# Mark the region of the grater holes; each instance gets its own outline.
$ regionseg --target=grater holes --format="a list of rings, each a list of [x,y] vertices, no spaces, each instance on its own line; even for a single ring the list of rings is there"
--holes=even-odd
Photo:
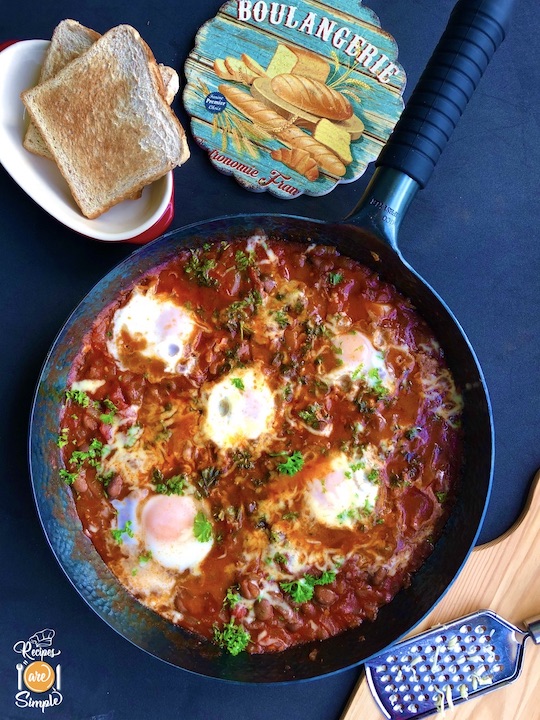
[[[502,671],[504,668],[504,666],[502,664],[498,663],[496,663],[493,667],[492,669],[494,673],[498,673]]]
[[[380,680],[382,683],[386,683],[390,682],[392,678],[391,675],[387,674],[383,674],[385,675],[381,675]]]
[[[447,639],[448,638],[444,635],[439,635],[435,638],[435,642],[439,645],[442,645],[446,643]]]
[[[424,693],[420,693],[417,697],[417,700],[420,702],[424,703],[428,701],[429,700],[429,696],[428,695]]]
[[[483,634],[487,632],[487,627],[483,625],[479,625],[473,630],[478,634]]]
[[[407,707],[407,709],[410,713],[414,714],[418,712],[419,710],[420,709],[418,704],[414,703],[410,703]]]
[[[467,634],[471,632],[472,631],[472,627],[469,625],[463,625],[462,627],[461,625],[460,632],[463,634]]]
[[[464,638],[464,642],[468,645],[470,645],[476,642],[476,636],[474,635],[469,634]]]
[[[397,691],[397,687],[395,684],[391,683],[391,684],[386,685],[384,689],[386,693],[396,693]]]

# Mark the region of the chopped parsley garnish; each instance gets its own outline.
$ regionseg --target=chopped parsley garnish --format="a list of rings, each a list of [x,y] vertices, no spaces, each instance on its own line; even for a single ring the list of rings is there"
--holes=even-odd
[[[337,515],[337,519],[341,522],[343,522],[348,519],[355,521],[359,520],[373,512],[375,506],[370,498],[366,498],[363,507],[351,507],[341,512]]]
[[[127,429],[126,434],[126,438],[124,443],[124,447],[129,448],[133,447],[136,442],[142,433],[142,428],[138,425],[132,425]]]
[[[118,409],[112,401],[107,398],[103,400],[103,404],[109,412],[107,413],[101,413],[100,418],[101,422],[105,424],[112,424],[114,417],[118,411]]]
[[[232,617],[229,623],[225,624],[221,632],[218,627],[214,625],[214,642],[222,648],[227,650],[231,655],[235,656],[245,650],[251,639],[249,632],[241,625],[237,625]]]
[[[242,392],[245,390],[245,386],[243,380],[240,378],[232,378],[231,381],[232,385],[236,388]]]
[[[226,325],[231,332],[237,330],[240,332],[242,337],[245,329],[245,324],[249,317],[257,314],[257,309],[262,303],[262,295],[256,290],[251,290],[243,299],[233,302],[223,311]]]
[[[220,470],[214,467],[209,467],[204,469],[200,473],[200,477],[197,481],[201,494],[206,498],[212,488],[217,482],[220,474]]]
[[[141,553],[138,558],[138,561],[140,565],[144,565],[149,562],[152,558],[152,553],[151,551],[147,551]]]
[[[376,469],[371,469],[367,474],[367,479],[372,483],[377,484],[379,480],[379,471]]]
[[[279,473],[289,475],[293,475],[300,471],[303,467],[304,463],[303,454],[299,451],[295,451],[283,462],[278,464],[277,469]]]
[[[328,281],[330,285],[335,286],[340,283],[343,279],[343,274],[339,272],[334,272],[336,273],[329,273],[328,276]]]
[[[91,442],[88,450],[86,451],[74,450],[69,460],[69,463],[80,468],[86,461],[91,467],[96,467],[99,463],[104,447],[102,442],[95,438]]]
[[[124,528],[112,529],[111,534],[113,538],[118,544],[122,544],[123,540],[123,536],[125,533],[128,537],[133,538],[134,536],[132,525],[132,520],[127,520]]]
[[[241,272],[247,270],[251,266],[255,264],[255,257],[252,251],[248,252],[247,254],[241,250],[237,250],[235,254],[235,261],[237,269]]]
[[[71,473],[63,468],[59,470],[59,475],[60,477],[66,484],[71,485],[74,483],[77,476],[77,473]]]
[[[203,512],[199,511],[195,517],[193,529],[194,535],[199,542],[207,542],[211,539],[213,534],[212,527],[211,523]]]
[[[152,476],[152,483],[153,481],[157,493],[167,495],[183,495],[184,493],[186,478],[184,474],[175,475],[165,480],[163,474],[159,469],[155,469]]]
[[[448,493],[446,492],[436,492],[435,494],[440,504],[443,504],[446,500],[448,496]]]
[[[283,329],[290,324],[288,317],[283,310],[279,310],[274,312],[274,317],[279,327]]]
[[[207,258],[202,258],[200,250],[195,250],[191,252],[191,256],[189,260],[184,266],[184,272],[199,285],[206,287],[214,287],[219,283],[216,279],[209,276],[209,271],[215,267],[217,261]]]
[[[362,363],[358,365],[358,366],[353,372],[351,375],[351,380],[355,381],[356,380],[362,376],[363,372],[363,365]]]
[[[389,393],[382,383],[382,378],[381,380],[379,369],[375,368],[371,368],[367,373],[368,380],[370,381],[370,385],[375,391],[379,397],[383,397]]]
[[[89,406],[90,402],[90,399],[86,392],[81,390],[66,390],[66,398],[85,408]]]
[[[227,603],[231,609],[235,607],[242,599],[238,592],[233,587],[229,587],[226,592],[226,594],[224,599],[224,603]]]
[[[301,604],[312,599],[315,586],[331,584],[335,579],[336,575],[335,571],[326,571],[318,578],[308,574],[303,577],[293,581],[280,583],[280,587],[291,596],[294,602]]]
[[[324,421],[325,417],[324,418],[325,413],[322,407],[319,403],[315,402],[307,407],[306,409],[298,412],[299,417],[309,426],[315,429],[319,429],[320,423]]]
[[[282,516],[284,520],[292,521],[298,518],[299,514],[298,512],[287,512]]]
[[[248,450],[236,450],[233,454],[233,460],[238,467],[244,469],[254,469],[254,464],[252,460],[252,453]]]
[[[68,428],[63,428],[58,436],[56,443],[59,448],[61,448],[68,444]]]
[[[96,479],[106,488],[109,485],[115,474],[116,473],[112,470],[105,473],[96,475]]]

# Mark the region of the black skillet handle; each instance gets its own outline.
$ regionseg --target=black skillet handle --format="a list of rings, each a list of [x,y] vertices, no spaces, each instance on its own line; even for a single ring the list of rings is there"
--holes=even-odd
[[[491,59],[504,38],[508,28],[513,0],[460,0],[454,8],[445,31],[403,112],[387,144],[379,156],[376,165],[400,170],[416,181],[421,188],[425,187],[444,148]]]
[[[459,0],[451,14],[447,27],[390,137],[377,160],[375,172],[358,205],[348,216],[349,222],[368,230],[390,245],[396,252],[399,227],[417,191],[426,185],[441,154],[489,62],[505,36],[509,23],[514,0]]]

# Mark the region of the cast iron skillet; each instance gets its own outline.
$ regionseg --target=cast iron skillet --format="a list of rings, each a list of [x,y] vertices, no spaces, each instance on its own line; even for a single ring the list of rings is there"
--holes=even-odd
[[[316,677],[356,665],[408,633],[430,610],[451,584],[475,543],[490,494],[493,459],[493,432],[490,405],[483,375],[468,340],[444,302],[403,259],[397,247],[397,232],[402,218],[417,190],[425,185],[445,143],[497,46],[503,39],[512,0],[461,0],[450,18],[449,25],[378,163],[378,167],[355,213],[355,224],[329,224],[293,216],[261,215],[226,217],[176,230],[138,250],[102,279],[79,305],[60,332],[46,360],[36,391],[30,427],[30,466],[36,503],[45,534],[59,563],[79,593],[99,616],[136,646],[169,663],[202,675],[244,682],[282,682]],[[464,463],[457,504],[430,558],[414,577],[411,585],[380,611],[377,620],[329,639],[294,648],[278,654],[232,656],[174,626],[140,604],[119,585],[82,531],[69,488],[58,479],[59,452],[56,446],[59,412],[71,364],[94,317],[126,286],[185,247],[197,247],[206,242],[248,236],[261,228],[270,236],[337,246],[345,254],[371,267],[411,299],[431,327],[446,353],[447,361],[464,396]]]

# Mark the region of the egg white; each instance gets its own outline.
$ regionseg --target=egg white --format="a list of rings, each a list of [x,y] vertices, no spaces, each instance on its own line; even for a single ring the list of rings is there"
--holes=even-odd
[[[136,288],[126,304],[115,312],[112,322],[111,335],[107,343],[108,351],[115,359],[122,370],[129,370],[122,363],[123,347],[122,334],[125,333],[136,342],[141,344],[140,354],[149,360],[156,360],[163,364],[164,372],[168,374],[185,374],[189,372],[196,359],[190,355],[189,346],[196,332],[196,320],[189,310],[151,292],[143,293]]]
[[[230,373],[204,391],[206,411],[203,426],[204,434],[221,448],[225,449],[234,447],[243,442],[256,439],[270,431],[275,413],[275,403],[274,396],[260,368],[255,366],[236,370]]]
[[[197,572],[199,566],[209,552],[213,545],[213,538],[203,542],[196,538],[194,532],[195,519],[200,509],[200,505],[192,496],[164,495],[154,495],[146,502],[141,512],[141,532],[144,545],[152,553],[152,557],[164,567],[181,572],[189,569],[193,572]]]
[[[351,329],[346,332],[336,335],[332,342],[339,362],[338,366],[325,376],[325,380],[331,384],[335,384],[348,377],[354,382],[363,382],[372,388],[382,387],[388,392],[394,392],[395,382],[392,371],[386,364],[383,352],[376,349],[368,337],[364,333]]]
[[[142,552],[151,553],[151,559],[163,567],[181,572],[189,570],[197,574],[200,565],[213,547],[213,537],[202,543],[194,534],[195,518],[199,512],[205,512],[201,502],[191,495],[149,495],[147,490],[133,491],[125,499],[111,501],[117,512],[117,529],[129,527],[130,531],[122,534],[122,542],[129,551],[137,545]]]
[[[364,459],[353,461],[343,453],[338,453],[330,459],[330,466],[322,477],[315,477],[307,483],[305,499],[308,508],[312,516],[320,523],[329,527],[352,528],[361,520],[371,515],[375,507],[379,490],[379,485],[369,479],[370,468]]]

